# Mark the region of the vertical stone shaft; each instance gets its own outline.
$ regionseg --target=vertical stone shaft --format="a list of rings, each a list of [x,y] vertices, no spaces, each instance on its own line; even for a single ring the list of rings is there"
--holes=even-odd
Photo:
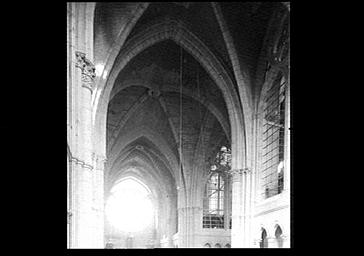
[[[71,78],[73,78],[68,80],[70,110],[68,111],[69,119],[69,134],[68,138],[72,155],[71,175],[72,187],[72,221],[71,228],[72,232],[71,244],[71,248],[103,248],[103,230],[101,222],[100,205],[101,200],[98,194],[102,185],[102,170],[95,168],[95,164],[93,156],[91,102],[94,85],[94,68],[92,63],[93,55],[93,9],[88,3],[68,3],[68,52],[69,56],[68,71]]]
[[[242,207],[243,205],[243,178],[242,173],[238,170],[233,170],[232,177],[232,222],[231,239],[232,247],[236,248],[241,247],[243,247],[243,219],[242,221],[243,215],[242,216],[243,211]]]
[[[284,141],[285,139],[284,156],[285,161],[284,166],[284,192],[288,194],[287,198],[290,200],[291,196],[290,191],[291,191],[290,184],[291,179],[290,176],[291,169],[290,168],[290,152],[291,148],[290,143],[290,92],[290,72],[288,72],[287,86],[286,91],[286,102],[285,109],[286,113],[285,128],[285,135]],[[291,226],[287,225],[285,231],[284,247],[286,248],[290,248],[290,227]],[[290,220],[290,212],[288,212],[288,217]],[[288,201],[288,205],[289,204],[291,203]]]

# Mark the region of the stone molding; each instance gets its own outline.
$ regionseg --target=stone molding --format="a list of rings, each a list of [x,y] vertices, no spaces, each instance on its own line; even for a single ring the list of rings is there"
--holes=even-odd
[[[71,161],[82,166],[83,167],[87,168],[91,170],[93,170],[93,166],[91,164],[87,164],[87,163],[75,157],[71,157],[70,160]]]
[[[94,64],[89,60],[86,58],[86,54],[78,51],[75,52],[76,58],[76,67],[80,68],[82,73],[81,79],[82,83],[82,87],[84,87],[88,89],[92,92],[93,92],[94,86],[94,80],[96,76]]]

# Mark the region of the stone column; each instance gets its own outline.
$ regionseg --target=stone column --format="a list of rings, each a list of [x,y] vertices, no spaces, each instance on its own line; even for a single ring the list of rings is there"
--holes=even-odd
[[[190,207],[183,207],[178,209],[178,213],[179,227],[178,233],[179,247],[182,248],[188,248],[193,247],[193,231],[194,233],[193,226],[193,221],[194,223],[193,214],[193,209]]]
[[[202,209],[200,206],[195,206],[191,200],[192,199],[187,199],[187,203],[184,193],[183,188],[178,190],[179,195],[178,210],[178,239],[180,248],[190,248],[195,246],[195,234],[198,229],[202,224],[199,217],[201,215]]]
[[[267,237],[268,248],[278,248],[277,239],[274,237]]]
[[[70,170],[70,157],[69,150],[66,151],[68,151],[67,154],[67,248],[70,248],[71,245],[70,242],[72,234],[71,233],[71,226],[70,228],[71,222],[71,214],[72,216],[71,207],[71,197],[70,199],[71,193],[71,189]]]
[[[244,226],[245,248],[249,248],[253,246],[252,225],[252,209],[253,195],[252,191],[253,183],[253,174],[251,170],[247,168],[243,170],[243,174],[245,177],[245,198],[244,203],[245,207],[244,214]]]
[[[186,248],[186,237],[187,233],[186,228],[186,223],[185,208],[178,208],[178,244],[179,248]]]
[[[262,240],[263,239],[259,239],[255,238],[254,240],[253,238],[253,243],[252,247],[255,248],[260,248],[260,244]]]
[[[232,248],[246,248],[252,246],[252,241],[250,232],[251,218],[251,194],[252,178],[250,169],[246,168],[242,169],[234,169],[231,171],[232,177],[233,194],[232,203],[232,229],[231,233],[232,241]]]
[[[226,179],[225,180],[225,190],[224,192],[226,201],[225,199],[224,204],[224,212],[225,218],[224,225],[224,229],[229,230],[230,219],[231,211],[230,207],[230,203],[232,200],[230,193],[231,184],[231,180],[228,178]]]
[[[198,233],[201,231],[202,223],[202,208],[199,206],[189,206],[188,208],[187,206],[187,211],[189,223],[188,230],[189,230],[188,241],[188,247],[198,247],[201,245],[196,244],[196,233]]]
[[[73,248],[92,248],[92,237],[93,231],[91,227],[90,223],[93,223],[92,212],[91,208],[92,204],[92,166],[76,158],[72,159],[73,164],[72,164],[74,172],[73,173],[74,182],[73,183],[73,200],[74,200],[72,217],[74,228],[74,239]]]
[[[78,156],[72,160],[76,163],[74,171],[75,173],[75,185],[74,192],[76,199],[75,208],[76,214],[75,218],[76,230],[76,242],[74,246],[77,248],[94,248],[96,244],[95,237],[97,234],[95,231],[95,227],[97,223],[93,206],[93,178],[95,174],[93,165],[91,131],[92,127],[91,116],[91,100],[93,85],[93,80],[95,76],[94,68],[91,62],[86,58],[86,54],[78,51],[75,52],[76,60],[76,77],[78,81],[76,80],[75,86],[79,86],[78,91],[79,95],[78,102],[78,116],[77,123],[78,129],[77,148]]]
[[[94,239],[94,248],[103,248],[105,244],[104,239],[104,199],[103,195],[104,189],[104,169],[106,160],[106,156],[96,155],[94,157],[94,163],[95,169],[93,173],[93,207],[92,207],[94,214],[95,218],[94,233],[95,234]]]
[[[242,248],[244,244],[243,241],[243,174],[242,169],[234,169],[231,171],[232,179],[232,223],[231,238],[231,242],[232,248]]]
[[[282,235],[281,237],[283,240],[283,247],[281,248],[290,248],[290,236],[289,234],[287,235]]]
[[[177,212],[178,216],[178,247],[181,248],[186,248],[187,246],[187,227],[186,208],[186,197],[184,188],[178,187],[177,186],[178,200]]]
[[[68,110],[69,115],[68,122],[68,137],[71,153],[72,151],[71,164],[71,171],[72,195],[71,229],[72,231],[71,248],[91,248],[98,247],[103,248],[99,240],[100,234],[97,228],[98,222],[98,218],[93,207],[93,199],[95,169],[92,154],[93,150],[92,145],[91,99],[94,87],[95,69],[91,61],[93,57],[93,17],[92,8],[89,8],[87,3],[68,3],[67,7],[68,15],[68,73],[69,77],[68,82]]]

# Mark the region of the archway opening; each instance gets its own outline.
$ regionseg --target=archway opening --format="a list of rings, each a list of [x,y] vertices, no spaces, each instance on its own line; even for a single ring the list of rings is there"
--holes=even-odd
[[[154,209],[151,197],[152,195],[150,191],[147,187],[136,180],[131,178],[127,178],[118,183],[112,189],[109,198],[107,199],[105,208],[107,220],[112,224],[115,229],[125,232],[138,232],[144,229],[152,223],[154,215]]]
[[[262,229],[261,237],[260,248],[268,248],[267,233],[265,229]]]
[[[275,234],[276,239],[278,248],[282,248],[283,246],[282,230],[281,229],[279,225],[278,225],[276,229]]]

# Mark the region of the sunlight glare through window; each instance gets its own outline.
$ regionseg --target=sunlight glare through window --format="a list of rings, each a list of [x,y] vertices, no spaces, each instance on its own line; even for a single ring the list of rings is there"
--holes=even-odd
[[[149,191],[139,183],[131,179],[127,179],[116,185],[111,191],[111,195],[106,204],[106,215],[108,219],[114,227],[123,231],[132,232],[140,231],[148,226],[152,220],[153,214],[153,206],[150,197]]]

